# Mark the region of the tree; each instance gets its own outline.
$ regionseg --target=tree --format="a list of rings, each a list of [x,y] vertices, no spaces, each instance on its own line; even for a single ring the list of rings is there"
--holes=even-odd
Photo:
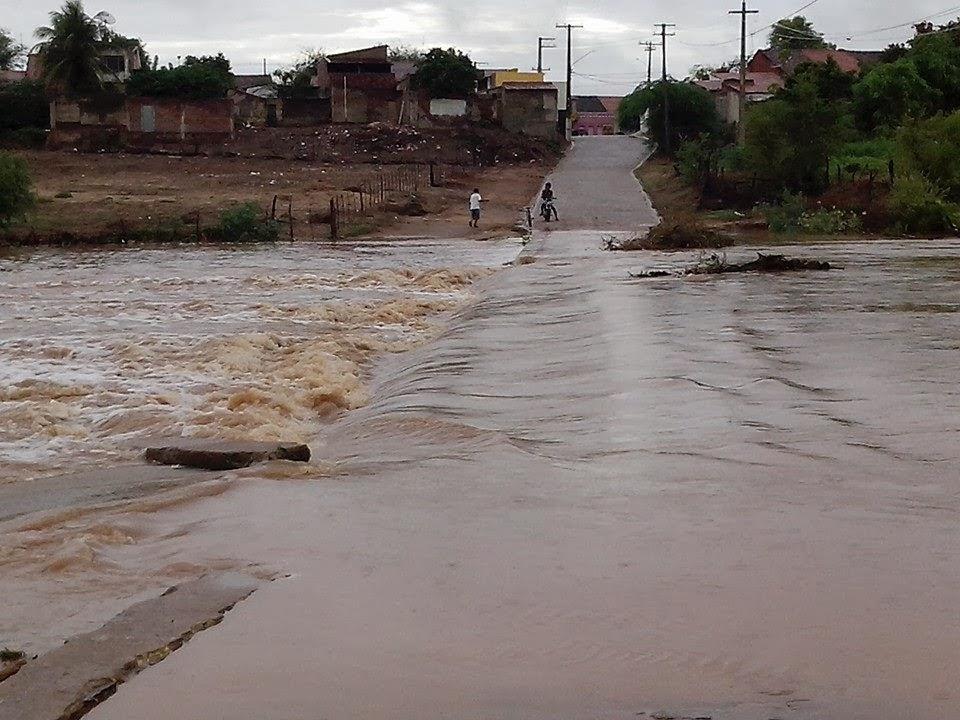
[[[7,30],[0,28],[0,70],[8,70],[16,68],[19,64],[19,61],[25,50],[24,46],[18,42],[11,36]]]
[[[941,101],[939,92],[926,82],[911,59],[903,58],[896,62],[881,64],[874,68],[853,86],[855,116],[860,127],[865,130],[872,131],[880,127],[895,128],[907,117],[922,117],[930,114]]]
[[[322,49],[313,49],[311,50],[303,50],[298,58],[291,67],[274,71],[274,76],[279,84],[286,90],[296,89],[300,90],[311,87],[311,79],[316,76],[318,63],[327,56]]]
[[[214,56],[194,56],[190,55],[186,56],[183,62],[183,66],[202,66],[225,75],[231,75],[231,65],[229,60],[221,52]]]
[[[939,115],[923,120],[912,120],[903,125],[897,133],[898,158],[901,166],[930,180],[950,201],[960,201],[960,112],[949,115]]]
[[[428,90],[432,98],[464,98],[475,92],[478,78],[478,69],[469,56],[454,49],[434,48],[425,55],[412,79],[413,88]]]
[[[698,64],[691,67],[689,75],[692,79],[702,81],[707,80],[712,76],[713,72],[708,67]]]
[[[812,83],[816,90],[818,97],[835,102],[843,102],[850,101],[853,96],[853,87],[857,79],[852,73],[844,72],[832,58],[828,58],[826,63],[803,63],[798,66],[793,74],[786,82],[785,90],[788,94],[795,87],[805,82]]]
[[[722,123],[711,95],[700,87],[689,83],[668,81],[665,87],[662,81],[647,87],[639,88],[622,100],[618,113],[619,124],[627,132],[640,130],[645,115],[649,112],[648,128],[650,136],[658,140],[663,137],[664,123],[664,98],[669,98],[670,142],[672,148],[678,148],[685,141],[694,139],[706,134],[720,134]]]
[[[49,125],[49,103],[42,83],[33,81],[20,82],[0,85],[0,135],[25,128],[46,129]]]
[[[818,48],[825,48],[832,47],[825,42],[821,33],[816,32],[811,22],[804,17],[799,15],[792,18],[784,18],[774,24],[770,34],[769,41],[771,49],[783,52],[797,49]]]
[[[25,161],[11,154],[0,152],[0,228],[8,227],[12,222],[22,218],[35,202],[31,187],[31,181]]]
[[[900,43],[891,43],[881,52],[880,63],[891,63],[901,59],[908,54],[908,48],[904,45]]]
[[[175,97],[199,100],[224,98],[234,84],[232,75],[224,72],[220,66],[213,64],[194,63],[196,64],[142,71],[131,76],[127,84],[127,93],[134,96],[157,97]]]
[[[85,13],[81,0],[67,0],[60,10],[50,13],[50,25],[38,28],[35,33],[40,42],[38,49],[42,62],[44,78],[48,84],[79,92],[93,90],[101,85],[99,73],[100,67],[101,30],[99,24]]]
[[[758,174],[791,190],[816,192],[823,186],[831,155],[842,143],[848,134],[844,104],[820,97],[814,77],[802,75],[771,99],[753,106],[746,115],[746,143],[744,149],[747,164]]]
[[[950,112],[960,108],[960,48],[948,34],[937,34],[932,36],[914,38],[909,55],[919,74],[927,84],[939,93],[939,103],[934,106],[934,111]]]
[[[405,45],[399,45],[389,49],[388,56],[391,62],[407,62],[418,63],[422,61],[426,53],[421,49]]]

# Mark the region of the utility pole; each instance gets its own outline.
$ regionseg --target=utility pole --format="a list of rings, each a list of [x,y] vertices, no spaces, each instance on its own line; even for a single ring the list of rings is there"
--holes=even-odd
[[[568,23],[566,24],[559,24],[555,27],[559,29],[566,29],[567,33],[567,61],[566,74],[567,122],[572,118],[573,108],[572,75],[572,30],[582,28],[582,25],[573,25]]]
[[[556,48],[556,45],[552,44],[556,39],[555,37],[538,37],[538,53],[537,72],[542,74],[545,69],[543,66],[543,50]]]
[[[748,14],[757,14],[760,10],[748,10],[746,0],[742,0],[741,10],[730,10],[728,14],[737,14],[741,16],[741,34],[739,80],[738,115],[737,132],[738,144],[742,146],[745,142],[745,118],[746,96],[746,50],[747,18]]]
[[[647,70],[647,88],[652,84],[652,57],[656,47],[655,43],[647,41],[649,42],[643,43],[645,46],[645,51],[648,55]]]
[[[661,23],[656,26],[660,29],[662,56],[662,74],[663,96],[663,150],[666,154],[670,154],[670,127],[669,104],[669,91],[667,79],[667,37],[675,36],[675,32],[667,32],[668,28],[675,28],[676,24],[666,23]]]

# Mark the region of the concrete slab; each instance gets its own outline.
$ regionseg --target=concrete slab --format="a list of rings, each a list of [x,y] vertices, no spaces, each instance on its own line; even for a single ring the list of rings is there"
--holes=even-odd
[[[40,512],[54,511],[59,509],[102,504],[139,498],[210,479],[206,473],[181,468],[148,466],[137,464],[94,469],[25,481],[0,485],[0,522]]]
[[[181,646],[197,633],[219,623],[226,612],[257,589],[259,581],[237,572],[206,576],[171,588],[159,597],[134,605],[95,631],[72,639],[59,648],[30,661],[18,672],[0,685],[0,720],[75,720],[115,692],[118,686],[142,670],[162,660]]]

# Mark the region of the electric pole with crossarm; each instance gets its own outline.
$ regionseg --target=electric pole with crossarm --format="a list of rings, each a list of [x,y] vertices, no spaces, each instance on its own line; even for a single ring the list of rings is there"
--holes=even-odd
[[[649,41],[642,44],[645,46],[645,51],[648,55],[647,70],[647,88],[652,84],[652,57],[656,47],[655,43]]]
[[[669,89],[667,79],[667,37],[675,36],[675,32],[667,32],[668,28],[675,28],[677,25],[670,23],[661,23],[656,25],[659,29],[661,38],[662,58],[663,111],[663,152],[668,155],[671,149],[670,134],[669,99]]]
[[[741,16],[741,34],[739,80],[738,117],[737,129],[738,133],[738,144],[742,146],[745,142],[745,118],[746,96],[746,50],[747,16],[751,14],[757,14],[760,10],[748,10],[746,0],[742,0],[741,10],[730,10],[728,14],[737,14]]]
[[[567,33],[567,46],[566,89],[567,121],[569,122],[572,117],[573,109],[572,76],[572,30],[582,28],[582,25],[575,25],[567,23],[568,24],[559,24],[555,27],[559,29],[566,29]]]
[[[543,50],[556,48],[556,45],[552,44],[557,39],[554,37],[538,37],[538,53],[537,72],[542,74],[545,70],[549,70],[549,68],[543,68]]]

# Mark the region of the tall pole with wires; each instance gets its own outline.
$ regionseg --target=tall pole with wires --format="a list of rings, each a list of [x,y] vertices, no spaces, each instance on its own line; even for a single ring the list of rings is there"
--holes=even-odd
[[[747,16],[751,14],[757,14],[759,10],[748,10],[746,0],[742,0],[741,9],[729,11],[729,14],[737,14],[741,16],[740,52],[739,75],[739,88],[737,134],[738,144],[743,146],[745,142],[745,119],[746,97],[746,49],[747,27]]]
[[[552,44],[556,39],[555,37],[538,37],[538,53],[537,72],[541,74],[544,72],[543,61],[543,49],[554,49],[556,46]]]
[[[568,121],[572,118],[573,110],[572,71],[572,30],[582,28],[582,25],[575,25],[567,23],[568,24],[559,24],[555,27],[559,29],[566,29],[567,35],[567,45],[566,49],[567,55],[566,78],[566,98],[567,114],[566,118]]]
[[[655,50],[655,44],[649,41],[645,43],[645,51],[648,55],[647,66],[647,87],[650,87],[652,83],[652,57]]]
[[[662,79],[663,101],[663,128],[662,149],[665,154],[669,154],[671,149],[670,134],[669,97],[669,89],[667,79],[667,37],[675,36],[675,32],[668,33],[668,28],[675,28],[676,24],[666,23],[661,23],[656,26],[660,29],[662,56]]]

